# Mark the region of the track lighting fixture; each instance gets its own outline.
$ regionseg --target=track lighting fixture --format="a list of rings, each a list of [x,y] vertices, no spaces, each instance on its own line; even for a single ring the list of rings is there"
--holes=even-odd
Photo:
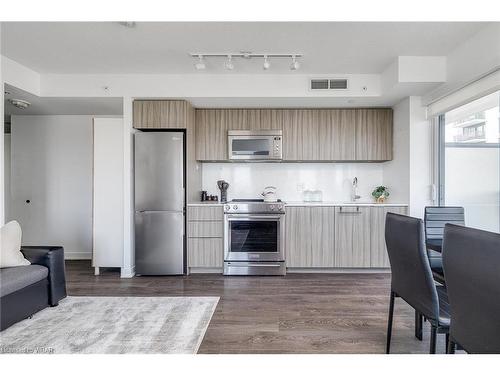
[[[300,64],[296,59],[296,55],[292,55],[292,62],[290,66],[290,69],[293,70],[298,70],[300,68]]]
[[[198,55],[198,61],[194,64],[196,69],[199,70],[204,70],[206,67],[206,65],[203,58],[203,55]]]
[[[270,67],[271,66],[267,55],[264,55],[264,59],[263,68],[264,70],[268,70]]]
[[[206,58],[225,58],[223,65],[226,70],[233,70],[235,67],[233,60],[234,58],[238,58],[246,60],[250,60],[253,58],[263,58],[263,64],[262,66],[264,70],[269,70],[271,67],[270,58],[276,59],[285,58],[291,58],[292,60],[290,67],[291,70],[297,70],[301,67],[298,58],[303,56],[302,54],[292,53],[294,54],[286,53],[288,54],[276,53],[254,53],[247,51],[242,51],[235,53],[191,53],[190,56],[198,60],[193,64],[197,70],[202,70],[206,69]]]
[[[234,65],[232,61],[232,55],[228,55],[227,57],[227,61],[224,63],[224,67],[228,70],[232,70],[234,69]]]

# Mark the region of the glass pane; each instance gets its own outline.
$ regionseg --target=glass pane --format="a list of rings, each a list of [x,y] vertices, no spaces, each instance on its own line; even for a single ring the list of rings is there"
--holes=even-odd
[[[232,252],[278,252],[278,245],[277,241],[278,237],[278,222],[274,221],[230,221],[231,249]]]
[[[234,139],[232,142],[232,149],[233,155],[260,155],[269,156],[271,148],[269,144],[269,139],[265,138],[261,139]]]
[[[477,228],[496,232],[500,232],[500,129],[499,114],[500,92],[496,92],[450,111],[445,114],[444,132],[444,203],[448,206],[463,206],[465,210],[466,225]]]

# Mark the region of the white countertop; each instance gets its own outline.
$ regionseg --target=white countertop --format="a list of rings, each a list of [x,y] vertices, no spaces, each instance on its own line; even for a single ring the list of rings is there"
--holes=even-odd
[[[332,201],[314,202],[291,201],[289,202],[285,202],[285,206],[317,206],[321,207],[332,206],[374,206],[397,207],[408,206],[408,203],[392,203],[394,202],[386,203],[364,202],[336,202]],[[220,202],[207,201],[205,202],[192,202],[188,203],[188,206],[220,206],[224,204]]]
[[[331,201],[313,202],[293,201],[288,202],[284,202],[286,206],[387,206],[385,207],[396,206],[400,207],[403,206],[409,206],[405,203],[396,203],[390,202],[386,203],[366,202],[337,202]]]
[[[215,201],[207,201],[203,202],[199,201],[201,202],[190,202],[186,205],[189,206],[221,206],[223,203]]]

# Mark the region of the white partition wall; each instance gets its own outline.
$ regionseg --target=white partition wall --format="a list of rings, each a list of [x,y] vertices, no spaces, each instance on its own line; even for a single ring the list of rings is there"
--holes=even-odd
[[[33,115],[23,116],[13,115],[11,121],[11,189],[9,207],[9,219],[18,221],[21,225],[23,233],[22,241],[23,245],[63,245],[66,259],[90,259],[92,254],[92,117],[87,115],[83,116],[69,115],[43,116]]]
[[[93,166],[94,170],[93,187],[93,265],[98,275],[99,267],[123,267],[124,221],[124,208],[123,167],[124,163],[123,148],[124,127],[122,118],[94,118],[94,139]]]

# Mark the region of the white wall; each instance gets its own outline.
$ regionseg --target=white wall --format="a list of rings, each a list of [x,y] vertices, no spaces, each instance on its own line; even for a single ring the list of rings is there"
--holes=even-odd
[[[425,107],[421,105],[421,97],[408,97],[393,107],[394,113],[394,159],[383,164],[383,183],[391,190],[391,200],[401,202],[407,202],[409,206],[409,212],[411,216],[422,218],[425,206],[434,204],[432,193],[433,175],[433,150],[432,123],[426,119]]]
[[[302,191],[307,189],[312,190],[323,190],[323,201],[349,202],[350,198],[352,181],[354,177],[358,177],[358,192],[362,197],[359,201],[372,202],[371,193],[375,187],[383,183],[383,164],[368,163],[364,164],[348,163],[204,163],[202,167],[202,188],[210,194],[219,195],[219,191],[216,184],[216,180],[223,179],[229,182],[228,199],[237,198],[260,198],[260,194],[266,185],[276,186],[279,198],[288,202],[303,201]]]
[[[124,219],[123,202],[123,139],[124,135],[123,118],[95,118],[93,132],[94,139],[93,156],[94,162],[93,177],[93,267],[122,267],[123,261],[123,223]]]
[[[410,100],[408,97],[393,107],[394,114],[393,125],[393,160],[383,164],[383,185],[389,188],[391,201],[408,203],[409,199],[409,165],[410,119],[409,115],[410,109]]]
[[[409,158],[409,211],[411,216],[423,218],[423,215],[425,206],[434,205],[432,194],[433,172],[433,160],[432,156],[433,148],[432,127],[431,122],[426,119],[426,114],[425,107],[421,105],[421,97],[409,97],[410,104],[409,119],[410,119],[409,138],[410,151]]]
[[[92,116],[13,116],[11,133],[12,165],[11,217],[19,221],[23,230],[23,245],[64,245],[66,258],[91,258],[92,250]],[[31,200],[29,204],[24,201]]]
[[[5,221],[7,222],[11,220],[10,206],[11,198],[11,134],[4,134],[4,179],[4,201]]]

